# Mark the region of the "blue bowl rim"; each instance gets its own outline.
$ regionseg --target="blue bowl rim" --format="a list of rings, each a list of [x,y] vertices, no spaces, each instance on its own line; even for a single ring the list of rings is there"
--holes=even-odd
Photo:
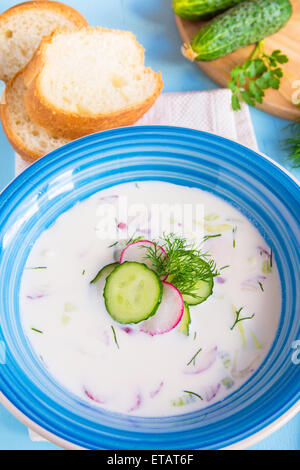
[[[44,165],[49,163],[53,159],[55,160],[60,153],[70,148],[75,144],[88,142],[100,136],[104,137],[106,136],[125,131],[148,131],[153,133],[154,130],[164,132],[179,132],[184,131],[192,135],[196,136],[200,134],[208,136],[213,136],[214,139],[220,142],[228,142],[232,146],[251,153],[256,157],[268,162],[271,166],[275,166],[282,174],[283,177],[292,180],[299,188],[299,182],[292,174],[281,165],[267,156],[250,149],[234,141],[206,132],[179,127],[171,126],[139,126],[137,127],[132,127],[118,128],[89,135],[73,141],[43,157],[35,162],[20,175],[13,180],[0,194],[0,208],[14,193],[18,187],[30,179],[30,176],[43,169]],[[270,423],[266,423],[268,428],[280,421],[287,421],[286,416],[290,413],[289,419],[295,414],[295,406],[296,412],[300,410],[300,402],[297,395],[288,401],[277,413],[274,421]],[[0,390],[0,399],[14,414],[18,414],[18,418],[22,421],[22,413]],[[264,424],[262,424],[259,430],[249,434],[242,442],[245,442],[253,436],[254,437],[264,430]],[[31,422],[33,427],[38,427],[41,432],[42,428],[35,423]],[[51,433],[45,430],[48,438],[51,438]],[[30,419],[25,417],[26,422],[30,426]],[[63,444],[64,440],[57,436],[57,438]],[[53,436],[54,443],[56,437],[54,434]],[[234,442],[239,442],[236,438]],[[15,412],[11,408],[15,408]],[[260,439],[265,436],[261,436]]]

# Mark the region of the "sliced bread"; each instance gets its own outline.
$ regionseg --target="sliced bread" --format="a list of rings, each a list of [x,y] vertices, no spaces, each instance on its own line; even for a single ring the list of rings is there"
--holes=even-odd
[[[47,36],[57,27],[61,27],[71,29],[87,25],[86,21],[82,15],[74,9],[64,4],[54,1],[30,1],[14,6],[0,15],[0,79],[7,82],[21,69],[27,64],[33,55],[39,44],[43,36]]]
[[[15,76],[6,86],[1,100],[0,109],[0,115],[3,129],[10,143],[16,152],[26,161],[32,162],[44,155],[68,142],[69,140],[56,137],[43,128],[34,123],[29,117],[24,106],[24,96],[26,92],[26,88],[24,83],[22,70],[15,75]]]
[[[25,105],[31,118],[41,126],[64,138],[75,138],[101,130],[130,125],[134,124],[153,104],[161,92],[163,85],[161,75],[144,66],[144,50],[131,32],[98,28],[86,27],[74,31],[58,30],[51,33],[49,37],[43,39],[37,51],[24,71],[24,79],[28,89],[25,98]]]

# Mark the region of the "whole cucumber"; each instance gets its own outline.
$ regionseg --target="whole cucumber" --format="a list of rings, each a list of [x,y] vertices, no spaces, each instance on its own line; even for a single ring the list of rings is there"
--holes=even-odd
[[[272,35],[282,28],[288,21],[292,13],[292,7],[289,0],[246,0],[246,1],[230,9],[216,17],[200,28],[189,44],[184,46],[183,54],[191,60],[206,61],[214,60],[230,53],[240,48],[257,42],[268,36]]]
[[[175,13],[182,18],[190,20],[198,20],[202,18],[207,18],[213,16],[218,13],[237,4],[245,0],[173,0],[173,8]]]

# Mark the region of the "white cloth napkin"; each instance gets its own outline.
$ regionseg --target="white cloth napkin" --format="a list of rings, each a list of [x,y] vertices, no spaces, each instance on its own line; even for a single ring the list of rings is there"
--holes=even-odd
[[[257,144],[248,107],[247,105],[243,105],[241,110],[237,112],[231,109],[231,91],[228,89],[218,89],[210,91],[178,92],[165,93],[160,96],[152,108],[140,119],[136,125],[165,125],[185,127],[213,133],[236,141],[257,151]]]
[[[185,127],[213,133],[236,141],[254,150],[258,150],[257,144],[248,107],[244,103],[241,110],[237,112],[231,109],[231,91],[227,89],[219,89],[210,91],[178,92],[164,93],[159,97],[154,105],[135,125],[165,125]],[[15,161],[15,172],[17,175],[30,165],[16,154]]]
[[[182,92],[162,93],[153,106],[135,125],[165,125],[185,127],[213,133],[236,141],[254,150],[258,150],[257,144],[248,107],[247,105],[242,105],[242,109],[235,113],[231,108],[231,91],[227,89],[216,89],[218,90],[206,91]],[[30,165],[16,154],[15,159],[15,172],[17,175]],[[45,440],[37,434],[29,430],[29,436],[34,441],[41,441]]]

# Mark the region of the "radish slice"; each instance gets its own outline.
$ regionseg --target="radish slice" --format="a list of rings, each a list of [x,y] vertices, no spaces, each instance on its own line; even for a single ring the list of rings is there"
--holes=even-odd
[[[131,412],[133,412],[139,409],[142,404],[142,397],[140,393],[137,393],[135,397],[135,399],[134,403],[130,409],[128,410],[129,414]]]
[[[104,404],[106,402],[104,401],[103,400],[99,398],[94,396],[89,390],[85,389],[84,388],[84,393],[88,398],[96,403],[100,404]]]
[[[184,373],[189,375],[198,374],[204,372],[210,368],[214,363],[216,361],[217,355],[217,347],[214,347],[214,348],[210,350],[203,354],[199,354],[196,360],[196,365],[191,364],[187,366],[184,372]]]
[[[163,381],[161,382],[160,383],[156,389],[150,392],[150,398],[152,398],[152,399],[156,397],[160,392],[164,385],[164,382]]]
[[[204,395],[206,401],[209,402],[216,397],[217,394],[221,387],[221,385],[219,382],[218,384],[208,387],[205,392]]]
[[[184,308],[184,302],[181,294],[175,286],[167,282],[163,281],[163,293],[162,300],[154,316],[145,321],[141,325],[141,331],[151,335],[152,336],[169,332],[177,326],[183,316]]]
[[[155,271],[155,269],[153,265],[146,255],[149,247],[153,247],[154,249],[155,244],[148,240],[140,240],[135,242],[128,245],[122,252],[120,258],[120,264],[126,261],[143,263],[149,268]],[[163,255],[161,256],[167,256],[165,250],[161,246],[157,245],[157,251]],[[164,281],[167,277],[167,275],[162,278]]]

